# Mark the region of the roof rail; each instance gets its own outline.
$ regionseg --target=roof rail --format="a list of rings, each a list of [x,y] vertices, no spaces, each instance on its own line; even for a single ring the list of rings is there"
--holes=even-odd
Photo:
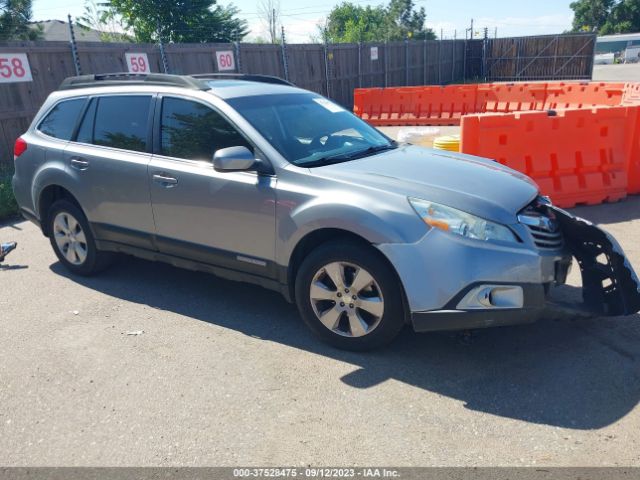
[[[64,90],[91,87],[100,86],[106,86],[129,85],[135,84],[140,85],[153,85],[174,86],[196,90],[209,90],[210,86],[205,82],[190,76],[151,73],[149,74],[139,74],[122,72],[121,73],[93,74],[66,78],[60,85],[59,90]]]
[[[209,73],[205,74],[194,74],[189,76],[196,79],[211,80],[222,79],[241,80],[265,83],[277,84],[290,86],[294,86],[292,83],[279,77],[267,75],[255,74],[229,73]]]

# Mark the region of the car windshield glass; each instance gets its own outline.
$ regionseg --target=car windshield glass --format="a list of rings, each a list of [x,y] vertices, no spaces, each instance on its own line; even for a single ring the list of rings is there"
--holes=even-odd
[[[301,167],[314,167],[351,160],[374,154],[384,150],[395,148],[395,143],[345,109],[322,97],[311,93],[269,95],[233,98],[227,102],[242,115],[290,162]]]

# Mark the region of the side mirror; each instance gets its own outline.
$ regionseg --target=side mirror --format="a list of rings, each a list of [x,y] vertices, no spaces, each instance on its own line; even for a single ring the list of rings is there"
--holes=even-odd
[[[243,146],[237,146],[217,150],[214,155],[213,162],[214,169],[221,172],[240,171],[246,171],[254,169],[256,164],[256,160],[254,154],[247,148]]]

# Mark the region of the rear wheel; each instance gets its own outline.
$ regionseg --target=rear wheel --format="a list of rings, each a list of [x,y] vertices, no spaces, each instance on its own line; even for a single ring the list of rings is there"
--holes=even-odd
[[[100,272],[110,265],[112,258],[112,253],[98,251],[87,220],[82,211],[74,204],[65,199],[54,202],[48,213],[50,242],[59,260],[67,269],[76,274],[88,276]]]
[[[339,348],[351,350],[365,350],[379,347],[393,340],[404,326],[404,311],[401,290],[394,272],[378,252],[368,245],[356,243],[330,242],[313,251],[300,266],[296,280],[296,301],[300,312],[307,325],[323,340]]]

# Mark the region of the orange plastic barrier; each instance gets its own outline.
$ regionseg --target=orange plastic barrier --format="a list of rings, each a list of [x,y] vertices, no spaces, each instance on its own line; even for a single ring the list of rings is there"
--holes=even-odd
[[[589,110],[569,110],[552,117],[546,112],[522,112],[511,114],[485,114],[465,116],[462,120],[462,152],[494,159],[503,164],[527,174],[537,182],[543,194],[550,196],[557,205],[567,208],[580,204],[594,204],[622,199],[627,193],[628,157],[628,130],[629,114],[632,109],[637,115],[637,108],[611,107]]]
[[[462,116],[475,111],[477,85],[450,85],[442,87],[423,87],[416,99],[416,124],[423,125],[458,125]]]
[[[551,82],[547,84],[546,97],[544,104],[544,109],[553,109],[590,108],[600,106],[617,106],[621,105],[625,89],[626,83],[584,82],[579,83],[573,82]]]
[[[475,112],[477,85],[450,85],[444,86],[356,89],[354,93],[354,113],[373,125],[458,125],[462,115]]]
[[[627,194],[640,194],[640,106],[633,106],[628,108],[627,142],[625,146],[627,153],[627,173],[628,179]]]
[[[622,105],[640,105],[640,83],[627,83],[625,86],[623,95],[622,100]]]
[[[543,108],[546,98],[546,83],[494,83],[485,85],[481,84],[477,86],[477,96],[475,112],[481,113],[490,112],[502,112],[506,113],[518,111],[539,110]]]
[[[568,207],[578,203],[598,203],[623,197],[625,193],[640,194],[640,83],[600,82],[540,82],[536,83],[507,83],[389,88],[356,89],[354,96],[354,112],[372,125],[459,125],[462,119],[462,151],[496,159],[535,178],[544,192],[549,194],[562,206]],[[551,111],[559,116],[549,116],[546,111]]]

